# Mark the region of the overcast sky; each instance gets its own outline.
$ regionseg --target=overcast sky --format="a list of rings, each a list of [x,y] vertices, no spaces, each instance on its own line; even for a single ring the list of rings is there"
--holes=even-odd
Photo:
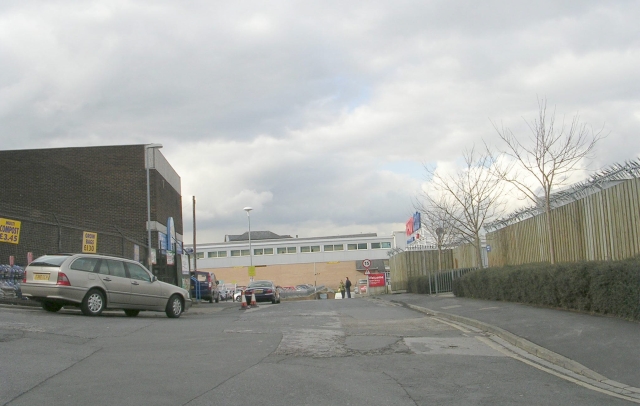
[[[529,135],[524,122],[536,118],[539,97],[547,99],[559,118],[580,113],[581,120],[610,135],[598,144],[592,169],[640,157],[640,2],[631,0],[443,1],[186,1],[54,1],[5,0],[0,3],[0,135],[2,150],[152,143],[163,143],[162,151],[182,179],[185,242],[192,242],[192,197],[196,196],[198,243],[222,241],[225,234],[240,234],[248,230],[244,206],[252,206],[251,229],[303,237],[376,232],[384,236],[403,229],[426,175],[423,165],[448,165],[459,162],[464,148],[499,142],[491,121],[503,124],[524,137]]]

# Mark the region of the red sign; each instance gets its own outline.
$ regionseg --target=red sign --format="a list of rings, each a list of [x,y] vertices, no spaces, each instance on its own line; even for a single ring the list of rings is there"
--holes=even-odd
[[[368,279],[369,287],[384,287],[385,285],[385,274],[383,273],[377,273],[375,274],[370,274],[368,275]]]
[[[9,265],[12,266],[15,264],[15,256],[11,255],[10,257],[9,255]]]
[[[406,222],[405,227],[406,235],[409,236],[413,234],[414,230],[413,225],[414,227],[413,217]]]

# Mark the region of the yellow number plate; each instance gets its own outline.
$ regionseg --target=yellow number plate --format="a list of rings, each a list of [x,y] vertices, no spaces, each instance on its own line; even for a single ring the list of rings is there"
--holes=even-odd
[[[41,280],[48,281],[50,277],[50,274],[34,274],[33,279],[36,280]]]
[[[261,289],[258,289],[254,290],[254,293],[263,293],[263,290]]]

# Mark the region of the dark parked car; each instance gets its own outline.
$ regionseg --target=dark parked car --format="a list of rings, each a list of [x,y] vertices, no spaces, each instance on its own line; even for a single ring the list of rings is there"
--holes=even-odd
[[[190,291],[192,299],[197,299],[218,303],[220,299],[220,294],[218,288],[219,281],[216,278],[214,273],[202,271],[195,271],[191,277]]]
[[[256,294],[255,295],[256,302],[260,302],[271,301],[272,304],[280,303],[280,290],[272,281],[264,280],[250,282],[245,291],[245,296],[247,303],[251,303],[252,294]]]

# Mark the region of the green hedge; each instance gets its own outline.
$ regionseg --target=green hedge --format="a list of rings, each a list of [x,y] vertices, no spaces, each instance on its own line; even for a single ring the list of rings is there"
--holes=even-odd
[[[617,316],[629,319],[640,320],[640,256],[620,261],[565,263],[553,265],[543,263],[482,269],[471,272],[453,281],[453,292],[456,296],[523,303],[556,307]]]

